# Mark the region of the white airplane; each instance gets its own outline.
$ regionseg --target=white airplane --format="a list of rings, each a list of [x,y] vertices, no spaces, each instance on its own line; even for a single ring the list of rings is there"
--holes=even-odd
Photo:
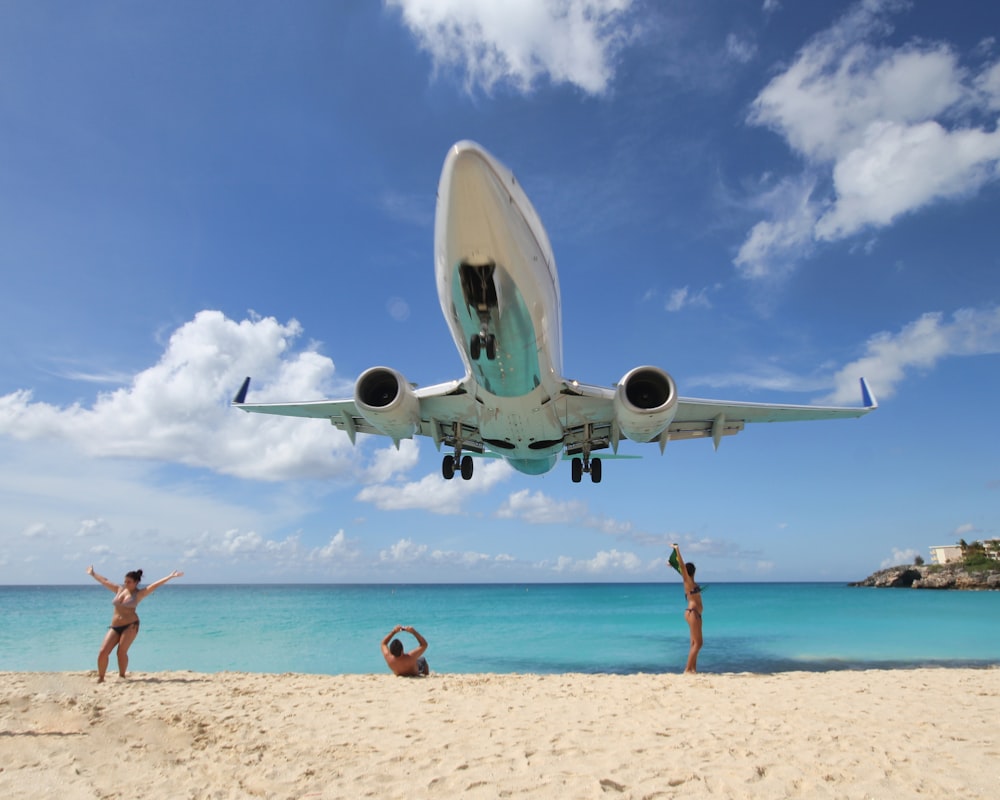
[[[535,476],[549,472],[561,457],[571,459],[573,483],[588,473],[595,484],[602,479],[601,460],[591,454],[610,448],[616,455],[620,439],[658,443],[662,454],[667,441],[710,437],[717,449],[722,436],[737,434],[748,423],[861,417],[878,406],[862,377],[862,407],[833,407],[747,403],[679,397],[672,376],[656,366],[639,366],[626,373],[614,388],[587,385],[563,377],[560,288],[550,242],[537,213],[512,173],[475,142],[463,141],[452,146],[445,160],[438,189],[435,230],[435,274],[440,304],[466,369],[462,379],[415,390],[397,370],[376,365],[357,378],[353,399],[247,404],[248,377],[232,402],[246,412],[327,419],[355,441],[357,432],[385,436],[395,443],[417,436],[431,437],[438,449],[446,447],[441,474],[450,480],[457,470],[466,481],[474,474],[471,453],[504,458],[515,470]]]

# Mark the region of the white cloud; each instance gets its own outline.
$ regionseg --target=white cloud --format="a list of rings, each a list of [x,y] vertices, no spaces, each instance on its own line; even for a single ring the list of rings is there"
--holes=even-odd
[[[333,536],[327,544],[312,551],[309,556],[310,560],[327,561],[346,561],[351,562],[356,561],[361,557],[361,552],[357,545],[357,540],[348,539],[342,528]]]
[[[263,401],[316,399],[329,396],[333,389],[334,362],[314,350],[294,351],[293,346],[302,329],[294,319],[283,326],[273,318],[254,318],[235,322],[217,311],[203,311],[173,332],[158,363],[135,375],[128,386],[99,395],[89,407],[78,403],[63,407],[33,400],[31,390],[20,390],[0,397],[0,434],[22,441],[50,440],[68,442],[86,454],[97,457],[115,457],[179,463],[243,477],[270,480],[343,476],[354,471],[359,456],[346,437],[317,421],[245,415],[230,407],[230,399],[246,374],[254,376],[251,399]],[[335,388],[349,394],[353,387],[343,383]],[[391,472],[395,467],[388,463],[379,468]]]
[[[880,568],[885,569],[896,566],[913,564],[917,556],[920,555],[920,551],[913,549],[905,549],[893,548],[891,556],[881,562]]]
[[[433,60],[436,72],[453,67],[464,73],[465,86],[470,92],[478,87],[488,92],[500,83],[509,83],[521,91],[529,91],[539,79],[546,77],[553,83],[570,83],[592,94],[601,94],[606,90],[613,76],[615,56],[629,36],[624,20],[633,0],[386,0],[386,5],[399,9],[404,23]]]
[[[833,171],[836,204],[816,223],[815,236],[823,240],[834,240],[846,237],[868,227],[884,227],[901,215],[935,201],[972,194],[987,182],[998,178],[997,165],[1000,155],[1000,129],[988,133],[978,129],[949,131],[933,120],[919,125],[903,126],[893,122],[874,122],[867,128],[863,143],[838,161]]]
[[[757,45],[751,38],[733,33],[727,35],[725,44],[726,54],[729,59],[738,63],[744,64],[748,63],[754,59],[757,53]]]
[[[457,476],[451,480],[446,480],[438,473],[429,474],[417,481],[400,484],[383,483],[364,487],[357,495],[358,500],[370,503],[382,510],[397,510],[420,509],[439,514],[450,515],[462,513],[462,504],[470,498],[487,492],[499,483],[508,479],[514,472],[505,461],[485,458],[476,460],[475,478],[470,481],[464,481]]]
[[[712,307],[708,295],[709,287],[704,287],[697,291],[691,291],[688,285],[680,288],[672,290],[669,295],[665,307],[666,311],[671,312],[676,312],[686,308],[696,308],[709,309]]]
[[[866,377],[877,397],[890,397],[911,370],[928,370],[945,357],[993,354],[1000,353],[1000,306],[986,310],[960,309],[947,321],[940,312],[927,313],[903,327],[897,334],[883,332],[875,335],[867,342],[865,355],[841,368],[834,376],[835,390],[820,402],[843,403],[855,402],[858,396],[858,378]]]
[[[811,175],[783,179],[757,195],[752,204],[768,213],[771,219],[756,223],[733,261],[745,277],[752,278],[778,276],[794,267],[794,258],[807,254],[813,246],[813,230],[819,211],[812,199],[816,181]]]
[[[747,278],[760,278],[780,274],[811,251],[816,241],[835,241],[867,229],[885,227],[900,217],[936,202],[970,195],[1000,176],[1000,133],[991,119],[990,130],[972,121],[1000,105],[1000,64],[990,64],[977,74],[962,66],[949,43],[912,41],[896,48],[874,42],[889,33],[888,15],[907,6],[897,0],[869,1],[858,4],[829,29],[814,37],[800,50],[794,62],[763,89],[753,103],[747,122],[774,130],[806,161],[802,178],[785,179],[809,190],[795,203],[770,205],[767,219],[754,226],[733,262]],[[824,198],[812,195],[818,176],[831,189]]]
[[[22,534],[25,538],[32,539],[50,539],[54,537],[54,532],[44,523],[32,523],[23,530]]]
[[[523,489],[510,495],[495,513],[498,518],[519,519],[530,524],[549,525],[568,525],[596,530],[607,535],[622,537],[635,537],[648,541],[648,535],[635,531],[632,523],[591,513],[586,503],[578,500],[570,501],[557,501],[539,491],[533,492],[529,489]]]
[[[557,572],[564,572],[583,573],[593,576],[612,572],[632,574],[653,569],[656,562],[647,565],[637,556],[633,553],[620,551],[613,549],[609,551],[600,551],[591,559],[575,559],[565,556],[559,557],[553,569]]]
[[[113,533],[113,529],[109,523],[102,518],[91,520],[82,520],[75,534],[78,537],[107,537]]]
[[[382,562],[402,563],[406,564],[412,562],[422,559],[428,551],[427,545],[422,544],[418,545],[409,539],[403,539],[398,541],[389,548],[380,551],[379,558]]]

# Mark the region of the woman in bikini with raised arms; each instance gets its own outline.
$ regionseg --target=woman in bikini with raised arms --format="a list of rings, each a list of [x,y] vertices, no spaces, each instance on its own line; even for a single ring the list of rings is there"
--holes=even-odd
[[[672,544],[673,548],[676,553],[679,566],[679,571],[683,579],[687,606],[684,615],[689,626],[691,639],[689,653],[684,673],[697,673],[697,656],[703,644],[702,625],[703,604],[700,586],[694,581],[695,567],[694,563],[685,563],[677,544]]]
[[[182,576],[183,572],[176,571],[142,589],[138,588],[142,575],[142,570],[131,571],[126,574],[123,585],[115,584],[95,572],[91,565],[86,572],[108,589],[115,592],[113,617],[98,655],[98,682],[104,682],[111,652],[117,647],[117,657],[120,677],[125,678],[128,665],[128,650],[139,633],[138,603],[158,588],[171,580]]]

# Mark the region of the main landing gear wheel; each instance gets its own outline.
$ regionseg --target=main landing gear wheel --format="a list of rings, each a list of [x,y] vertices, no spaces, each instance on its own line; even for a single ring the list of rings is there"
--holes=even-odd
[[[457,460],[453,454],[448,454],[443,457],[441,471],[445,480],[450,480],[456,475],[456,468],[460,471],[461,477],[465,480],[471,480],[474,470],[474,461],[471,455],[466,455]]]
[[[587,460],[580,458],[575,458],[571,460],[571,476],[572,482],[577,483],[581,482],[582,476],[585,472],[590,474],[593,483],[600,483],[602,476],[602,467],[600,458],[595,458]]]

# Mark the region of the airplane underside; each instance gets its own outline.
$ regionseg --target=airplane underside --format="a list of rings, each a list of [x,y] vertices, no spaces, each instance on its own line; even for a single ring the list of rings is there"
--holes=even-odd
[[[602,480],[602,463],[593,453],[611,448],[614,458],[634,457],[617,453],[620,440],[658,444],[662,454],[668,441],[706,438],[717,448],[722,438],[737,434],[749,423],[861,417],[878,406],[862,377],[862,407],[825,407],[681,398],[672,377],[658,366],[633,367],[613,386],[584,384],[564,377],[562,366],[562,314],[558,275],[550,241],[534,207],[511,172],[477,144],[463,140],[450,149],[441,173],[435,219],[434,273],[440,307],[466,370],[463,378],[420,389],[387,365],[371,367],[358,377],[352,397],[282,403],[246,403],[248,377],[232,403],[247,412],[324,419],[355,440],[358,433],[387,437],[398,447],[402,440],[422,436],[447,449],[440,468],[444,478],[472,478],[475,456],[504,458],[517,471],[533,476],[550,472],[561,458],[570,460],[573,483],[588,475],[595,484]]]

